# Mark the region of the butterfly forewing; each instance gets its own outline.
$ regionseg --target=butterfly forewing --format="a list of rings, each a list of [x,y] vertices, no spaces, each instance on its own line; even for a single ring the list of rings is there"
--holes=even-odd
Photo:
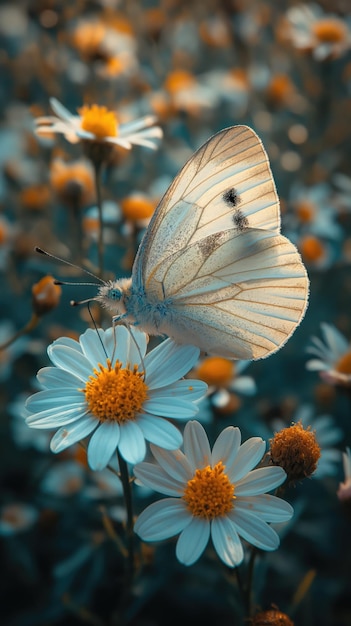
[[[155,267],[171,254],[208,235],[232,228],[241,228],[246,227],[267,229],[278,233],[280,229],[279,203],[267,155],[259,138],[253,130],[245,126],[236,126],[221,131],[208,140],[189,160],[178,174],[161,201],[150,223],[137,257],[134,269],[135,280],[146,284]]]

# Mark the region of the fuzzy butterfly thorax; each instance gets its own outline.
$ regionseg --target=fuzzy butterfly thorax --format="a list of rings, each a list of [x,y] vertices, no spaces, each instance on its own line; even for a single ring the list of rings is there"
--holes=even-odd
[[[195,345],[205,352],[233,359],[260,359],[274,353],[284,345],[301,321],[307,308],[309,285],[307,274],[296,246],[280,233],[280,218],[279,201],[268,158],[261,141],[254,131],[246,126],[234,126],[221,131],[209,139],[187,162],[175,178],[154,213],[141,243],[133,265],[132,279],[122,279],[101,287],[97,298],[113,315],[116,322],[136,325],[147,333],[172,337],[178,343]]]

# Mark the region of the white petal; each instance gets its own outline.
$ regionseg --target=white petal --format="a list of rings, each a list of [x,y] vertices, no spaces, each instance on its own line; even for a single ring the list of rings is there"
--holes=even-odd
[[[161,467],[168,473],[170,477],[184,485],[193,477],[193,470],[186,456],[181,450],[167,451],[151,444],[150,448],[153,455]]]
[[[143,332],[136,329],[132,327],[126,329],[128,334],[126,344],[127,350],[127,360],[126,365],[128,364],[132,369],[135,364],[140,364],[140,369],[143,369],[142,361],[143,361],[146,353],[148,336]]]
[[[294,511],[291,505],[286,501],[274,496],[266,494],[262,494],[251,497],[240,497],[235,502],[234,507],[236,511],[249,511],[262,518],[264,521],[277,523],[289,520],[293,515]]]
[[[97,425],[96,419],[86,416],[85,416],[70,426],[61,427],[53,437],[50,444],[51,450],[56,453],[60,452],[70,446],[83,439],[91,433]]]
[[[51,99],[50,97],[50,104],[52,109],[57,116],[62,119],[68,122],[71,122],[72,118],[76,117],[75,116],[71,114],[69,110],[64,107],[57,99],[52,97]]]
[[[226,472],[230,480],[235,483],[238,481],[257,465],[257,464],[262,458],[267,444],[259,437],[252,437],[242,444],[232,464],[231,465],[227,464],[226,468]]]
[[[120,436],[120,426],[115,422],[102,422],[99,426],[91,438],[88,446],[87,455],[89,466],[94,470],[101,470],[106,467],[117,448]]]
[[[187,379],[183,379],[165,387],[157,390],[157,397],[162,398],[166,396],[169,400],[174,397],[183,399],[190,402],[204,398],[207,392],[208,388],[207,384],[199,380]]]
[[[85,398],[83,393],[73,389],[67,390],[63,388],[57,388],[59,389],[40,391],[30,396],[26,403],[26,408],[32,413],[55,408],[58,410],[61,408],[70,408],[71,405],[85,405]]]
[[[240,539],[233,523],[229,518],[225,517],[216,518],[212,521],[211,530],[211,535],[214,547],[219,557],[224,563],[230,567],[234,567],[238,565],[242,562],[244,555],[243,548]]]
[[[144,361],[146,376],[145,382],[151,390],[169,385],[181,378],[194,366],[197,361],[200,352],[198,348],[191,346],[181,346],[177,344],[171,339],[167,339],[154,349],[146,356]]]
[[[181,432],[170,422],[164,419],[150,415],[140,415],[138,419],[138,425],[142,432],[146,440],[152,443],[168,450],[174,450],[178,448],[182,445],[183,440]]]
[[[191,518],[183,502],[178,499],[172,498],[166,498],[149,505],[139,516],[134,527],[135,532],[145,541],[160,541],[166,539],[175,535],[182,531],[190,522]]]
[[[234,379],[233,383],[230,386],[230,390],[250,396],[255,394],[257,390],[256,384],[253,378],[248,376],[241,376]]]
[[[221,460],[226,467],[232,465],[240,447],[241,441],[241,434],[239,428],[235,427],[226,427],[220,434],[214,444],[212,451],[212,467]]]
[[[274,550],[278,548],[280,542],[279,537],[275,530],[255,515],[249,512],[240,512],[235,509],[228,515],[235,525],[238,533],[242,538],[258,548],[265,550]]]
[[[134,466],[133,471],[135,475],[141,483],[157,492],[170,496],[180,497],[184,491],[184,484],[166,473],[162,468],[155,464],[145,462],[141,462]]]
[[[157,123],[157,118],[150,115],[121,124],[119,130],[122,137],[127,136],[131,133],[141,130],[153,125]]]
[[[191,421],[186,424],[183,435],[184,441],[184,452],[188,460],[192,467],[194,473],[196,469],[205,467],[211,463],[211,451],[206,432],[200,423],[196,421]]]
[[[187,525],[182,532],[177,542],[176,549],[176,556],[179,561],[185,565],[189,566],[198,560],[206,548],[210,535],[210,523],[206,520],[198,518],[192,518],[190,524]]]
[[[51,408],[51,409],[42,411],[26,417],[26,422],[31,428],[46,429],[53,429],[74,422],[87,415],[86,404],[77,404],[64,409],[57,410],[57,408]]]
[[[110,356],[104,349],[103,341],[104,331],[100,329],[96,330],[91,329],[87,329],[80,337],[79,339],[83,354],[88,359],[89,363],[98,364],[98,363],[105,364],[108,357]]]
[[[67,346],[55,345],[53,344],[48,347],[48,354],[51,361],[58,367],[73,374],[74,376],[79,378],[81,381],[85,382],[93,372],[93,365],[88,361],[86,357],[77,350],[75,350]]]
[[[138,463],[144,459],[146,451],[145,439],[141,430],[135,422],[129,421],[121,425],[121,433],[119,445],[119,450],[123,458],[128,462],[132,464]]]
[[[321,371],[328,370],[329,368],[327,364],[317,359],[312,359],[306,362],[306,369],[310,371]]]
[[[43,387],[51,388],[55,388],[76,389],[82,387],[81,380],[69,372],[67,372],[56,367],[46,367],[39,370],[37,374],[37,379]]]
[[[257,495],[274,489],[283,483],[286,478],[286,474],[283,468],[279,467],[262,467],[264,468],[259,468],[250,472],[239,481],[235,483],[235,495],[242,496]]]
[[[349,344],[344,336],[338,331],[336,327],[326,323],[321,323],[322,333],[326,342],[332,351],[335,358],[337,358],[343,354],[349,350]]]
[[[198,412],[198,406],[193,403],[185,401],[180,398],[164,397],[159,397],[156,391],[154,395],[150,393],[150,398],[143,403],[143,409],[147,412],[151,414],[174,419],[187,419],[195,416]]]

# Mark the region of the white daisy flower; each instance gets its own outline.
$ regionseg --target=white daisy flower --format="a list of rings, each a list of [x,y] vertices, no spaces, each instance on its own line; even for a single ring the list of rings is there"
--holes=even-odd
[[[286,501],[266,493],[282,484],[286,478],[286,472],[280,467],[264,467],[253,469],[261,459],[265,451],[265,443],[260,437],[253,437],[241,445],[241,433],[237,427],[228,427],[219,435],[211,451],[206,432],[199,422],[191,421],[186,424],[184,431],[184,454],[181,450],[166,452],[156,446],[150,446],[158,465],[144,462],[134,467],[135,476],[143,484],[170,497],[153,503],[140,514],[135,525],[135,532],[145,541],[161,541],[180,533],[176,548],[176,555],[181,564],[190,565],[199,559],[206,547],[210,538],[219,557],[228,567],[235,567],[242,562],[244,555],[241,538],[262,550],[275,550],[279,545],[278,533],[266,522],[285,522],[293,516],[293,509]]]
[[[310,345],[306,348],[306,352],[313,355],[318,358],[309,359],[306,364],[306,369],[319,372],[322,379],[331,384],[351,386],[351,345],[343,335],[337,330],[335,326],[325,323],[321,323],[321,328],[323,340],[315,336],[311,338]]]
[[[117,448],[124,459],[133,464],[143,460],[146,450],[145,440],[167,449],[176,449],[182,444],[182,436],[179,430],[164,417],[182,421],[191,418],[198,412],[197,401],[205,395],[207,387],[205,383],[195,380],[180,380],[198,360],[199,350],[192,346],[179,346],[169,338],[146,355],[147,334],[121,326],[104,331],[89,329],[80,336],[79,342],[69,338],[59,338],[48,347],[48,355],[54,366],[41,369],[36,375],[44,390],[32,395],[26,405],[30,415],[25,419],[30,427],[41,429],[59,429],[51,440],[51,451],[58,453],[92,434],[87,449],[88,463],[93,470],[100,470],[106,467]]]
[[[157,140],[161,139],[163,135],[162,128],[155,126],[156,118],[151,115],[129,122],[119,124],[117,113],[95,103],[90,106],[85,105],[78,110],[79,115],[72,115],[56,98],[50,98],[50,104],[56,116],[40,117],[36,119],[36,134],[40,136],[50,135],[54,133],[63,134],[70,143],[76,143],[80,141],[86,141],[110,144],[120,146],[126,149],[130,149],[135,145],[140,145],[152,149],[157,149],[158,145]]]

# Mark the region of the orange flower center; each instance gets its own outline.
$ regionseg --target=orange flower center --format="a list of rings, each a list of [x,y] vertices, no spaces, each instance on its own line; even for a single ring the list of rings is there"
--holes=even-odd
[[[175,70],[172,72],[170,72],[165,82],[165,89],[172,94],[174,94],[180,91],[191,87],[194,85],[195,81],[194,77],[191,73],[184,70]]]
[[[336,362],[335,369],[338,372],[345,374],[351,374],[351,351],[350,351],[346,353]]]
[[[232,510],[234,503],[234,486],[230,481],[224,471],[225,467],[220,460],[214,467],[208,466],[202,469],[197,469],[193,478],[189,480],[186,487],[183,495],[183,499],[186,503],[187,507],[193,516],[211,520],[217,517],[222,517]]]
[[[123,199],[121,203],[121,208],[125,219],[132,221],[147,219],[151,217],[155,209],[155,203],[150,200],[145,196],[141,194],[134,194],[130,196]]]
[[[325,249],[321,241],[317,237],[310,235],[305,237],[301,240],[299,245],[301,253],[304,259],[308,262],[313,262],[321,260],[325,254]]]
[[[317,464],[321,454],[320,446],[317,442],[315,434],[309,427],[305,429],[300,421],[276,433],[270,441],[270,452],[272,463],[282,467],[287,473],[289,481],[300,480],[311,475],[316,470]]]
[[[118,123],[116,114],[112,111],[110,111],[104,106],[94,104],[90,106],[84,106],[78,109],[79,114],[81,117],[81,128],[95,135],[99,140],[107,137],[116,137],[118,132]]]
[[[312,202],[306,201],[299,201],[296,206],[296,212],[297,216],[302,223],[309,223],[313,221],[315,217],[316,207]]]
[[[208,357],[201,363],[197,369],[197,377],[211,386],[222,387],[226,387],[232,379],[235,371],[233,362],[221,357]]]
[[[346,36],[347,32],[347,27],[342,20],[335,18],[324,18],[314,23],[313,28],[313,32],[320,42],[327,43],[338,43],[344,40]]]
[[[99,369],[94,368],[94,375],[91,375],[83,390],[90,412],[100,421],[113,421],[120,424],[131,420],[135,420],[137,414],[142,412],[143,408],[143,404],[148,397],[148,388],[143,379],[144,373],[137,370],[139,365],[134,365],[133,369],[123,368],[121,362],[116,361],[114,368],[108,358],[106,367],[99,364]]]

